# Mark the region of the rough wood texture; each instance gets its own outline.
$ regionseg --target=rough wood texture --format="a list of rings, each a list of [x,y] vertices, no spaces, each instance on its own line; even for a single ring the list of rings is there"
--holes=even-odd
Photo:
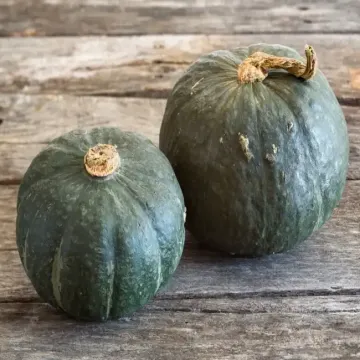
[[[186,248],[179,266],[173,278],[166,289],[162,290],[158,297],[171,299],[200,297],[204,298],[224,296],[241,297],[251,295],[274,295],[339,294],[360,294],[360,269],[359,265],[360,249],[360,181],[349,181],[340,206],[335,212],[329,223],[305,242],[291,251],[259,259],[245,259],[230,257],[200,248],[198,244],[192,237],[188,235]],[[3,186],[0,190],[3,194],[0,199],[5,199],[6,203],[0,203],[0,224],[5,216],[8,220],[2,230],[2,236],[7,240],[0,253],[0,301],[33,301],[38,299],[23,271],[17,251],[9,249],[15,249],[15,236],[14,222],[10,220],[15,218],[14,204],[16,199],[10,197],[17,192],[17,187]]]
[[[360,312],[360,295],[347,296],[341,295],[328,295],[326,296],[282,296],[264,297],[258,296],[239,298],[223,297],[219,298],[199,299],[163,299],[159,298],[155,299],[148,304],[139,312],[154,311],[198,312],[199,313],[233,313],[242,314],[265,313],[313,313]]]
[[[246,33],[319,32],[360,32],[360,21],[359,4],[357,0],[334,0],[330,1],[322,0],[311,1],[307,0],[300,1],[294,0],[256,0],[252,1],[222,0],[180,0],[145,1],[139,0],[74,0],[70,2],[65,0],[31,0],[26,2],[19,0],[0,0],[0,35],[29,36],[41,35],[120,34],[139,34],[150,33],[155,34],[170,33]]]
[[[360,72],[360,37],[356,35],[292,35],[275,35],[203,36],[149,36],[110,38],[40,38],[22,39],[6,38],[0,39],[0,92],[30,93],[83,94],[100,95],[165,97],[186,68],[202,54],[218,49],[238,47],[260,42],[279,43],[293,47],[302,53],[306,42],[314,46],[319,58],[320,69],[325,73],[339,98],[345,104],[360,104],[360,88],[359,84]]]
[[[138,131],[150,138],[154,143],[158,143],[159,131],[165,107],[166,100],[161,99],[131,98],[87,97],[78,97],[62,95],[47,95],[41,96],[19,95],[8,95],[0,94],[0,117],[3,121],[0,127],[0,144],[23,144],[46,143],[52,139],[76,128],[88,128],[98,126],[118,126],[128,131]],[[356,120],[358,115],[360,121],[360,109],[359,114],[355,114]]]
[[[348,179],[360,179],[360,107],[352,107],[342,106],[343,111],[347,122],[348,130],[350,145],[350,154],[348,176],[347,174]]]
[[[165,98],[176,81],[187,67],[202,54],[214,50],[248,45],[257,42],[275,42],[291,46],[302,52],[305,42],[314,45],[322,68],[344,109],[351,141],[349,179],[360,179],[360,36],[360,6],[358,0],[255,0],[251,1],[223,0],[29,0],[0,0],[0,36],[12,36],[0,39],[0,185],[0,207],[0,360],[116,360],[181,360],[273,360],[277,359],[300,360],[348,360],[360,357],[360,180],[349,181],[341,203],[329,223],[304,243],[289,252],[260,259],[245,259],[229,257],[202,249],[189,233],[181,262],[169,285],[149,304],[129,318],[105,324],[90,324],[73,321],[42,303],[28,280],[20,263],[15,241],[16,198],[19,182],[31,160],[49,140],[76,127],[86,128],[101,125],[116,125],[128,130],[140,132],[156,143],[166,100],[140,97]],[[93,35],[127,35],[120,37],[70,37],[36,38],[43,35]],[[149,35],[170,33],[179,35]]]
[[[290,360],[309,359],[327,360],[331,359],[346,360],[359,357],[360,349],[359,330],[360,326],[359,297],[335,299],[331,298],[325,299],[325,312],[323,298],[318,306],[316,296],[308,308],[320,310],[318,314],[289,312],[284,305],[284,312],[273,311],[271,304],[266,305],[268,312],[230,313],[185,312],[181,311],[142,311],[127,319],[104,324],[79,323],[55,312],[43,304],[0,304],[0,336],[1,360],[38,360],[42,359],[61,360],[65,359],[80,360],[114,360],[120,358],[126,360],[169,360],[191,359],[204,360],[263,360],[286,359]],[[340,309],[328,313],[326,308],[333,309],[333,303],[346,302],[353,302],[350,311]],[[248,299],[248,307],[264,306],[261,299]],[[191,308],[202,307],[202,302],[191,302]],[[300,307],[307,307],[306,300]],[[286,305],[287,300],[280,300]],[[230,308],[234,305],[230,300]],[[235,304],[238,309],[242,305]]]
[[[0,295],[0,302],[8,302],[19,301],[23,302],[32,301],[39,301],[39,297],[37,295],[30,282],[24,273],[17,251],[0,251],[0,282],[1,286]]]
[[[7,249],[15,249],[15,231],[16,209],[16,203],[18,187],[16,186],[1,186],[0,189],[0,251]],[[0,265],[1,268],[1,262]]]
[[[158,144],[158,136],[166,101],[162,99],[90,97],[79,97],[60,95],[45,95],[41,96],[23,95],[0,95],[0,118],[2,122],[0,126],[0,183],[18,183],[35,155],[53,138],[78,127],[87,128],[98,126],[118,126],[125,130],[138,132],[146,136],[156,144]],[[350,165],[348,175],[348,179],[360,179],[360,107],[342,106],[347,120],[351,146],[350,151]]]

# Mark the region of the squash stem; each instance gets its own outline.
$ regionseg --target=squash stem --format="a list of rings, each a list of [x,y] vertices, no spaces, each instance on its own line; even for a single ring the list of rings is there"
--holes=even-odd
[[[85,168],[89,175],[96,177],[105,177],[112,174],[119,168],[120,164],[120,158],[116,146],[108,144],[97,144],[97,145],[89,149],[84,158],[84,162]]]
[[[317,58],[313,47],[306,45],[305,49],[306,61],[306,65],[296,59],[284,57],[279,57],[261,52],[255,52],[247,58],[239,65],[237,75],[238,73],[238,79],[240,83],[252,83],[258,81],[262,81],[267,77],[269,69],[282,69],[286,70],[291,74],[297,77],[307,80],[311,79],[315,74],[317,66]]]

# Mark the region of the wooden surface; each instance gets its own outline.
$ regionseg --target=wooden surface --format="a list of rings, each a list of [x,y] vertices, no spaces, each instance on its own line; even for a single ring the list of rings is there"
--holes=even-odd
[[[10,95],[0,94],[0,117],[3,121],[0,134],[0,158],[4,165],[0,174],[0,184],[18,184],[34,156],[52,139],[66,132],[78,127],[89,128],[100,125],[107,126],[118,126],[124,130],[131,131],[136,131],[146,136],[157,145],[161,121],[166,103],[166,99],[132,98],[123,98],[87,96],[49,95]],[[350,150],[350,163],[348,175],[348,179],[360,179],[360,107],[342,105],[347,122],[351,145]],[[8,151],[11,145],[11,152]]]
[[[360,276],[359,256],[360,252],[360,181],[349,181],[341,203],[330,221],[319,231],[298,247],[284,254],[278,254],[259,259],[244,259],[226,256],[200,248],[197,242],[188,234],[186,244],[180,265],[167,287],[159,293],[159,297],[167,299],[221,297],[231,296],[238,298],[251,295],[256,296],[289,295],[360,294],[359,280]],[[14,227],[17,186],[0,187],[0,209],[0,221],[4,224],[2,229],[3,243],[0,249],[0,301],[40,301],[23,272],[16,249]]]
[[[77,35],[81,34],[104,35],[129,35],[175,33],[218,33],[268,33],[299,32],[360,32],[360,17],[357,0],[301,0],[191,0],[82,0],[30,0],[25,2],[21,0],[0,0],[0,35],[16,36],[20,34],[31,35]]]
[[[201,360],[360,359],[360,28],[360,3],[356,0],[279,1],[275,0],[183,0],[133,1],[115,0],[30,0],[0,0],[0,360],[124,360],[180,360],[197,359]],[[350,159],[347,185],[342,201],[329,222],[304,243],[289,252],[260,259],[243,259],[226,256],[203,249],[188,233],[182,260],[171,281],[149,304],[129,318],[104,324],[92,324],[75,322],[49,308],[35,293],[21,266],[15,240],[16,199],[19,183],[31,160],[50,139],[77,127],[88,128],[100,125],[112,125],[142,133],[156,144],[167,95],[175,82],[187,67],[203,53],[218,49],[244,46],[256,42],[282,43],[303,51],[305,43],[313,44],[318,54],[321,68],[332,86],[346,117],[350,140]]]
[[[293,47],[303,54],[305,43],[310,43],[316,50],[321,65],[320,69],[324,72],[342,104],[353,105],[360,105],[360,36],[352,34],[342,35],[311,35],[307,34],[275,35],[261,34],[259,35],[208,35],[176,35],[127,37],[102,37],[20,38],[0,38],[0,92],[8,93],[45,94],[59,94],[117,96],[166,97],[175,82],[187,67],[202,54],[218,49],[241,47],[260,42],[278,43]]]
[[[152,360],[167,360],[192,359],[203,360],[214,359],[218,360],[309,359],[325,360],[334,359],[350,360],[358,358],[360,352],[358,335],[360,324],[359,301],[358,297],[339,297],[313,298],[310,303],[307,298],[299,297],[295,299],[273,298],[270,303],[265,299],[254,299],[211,301],[209,305],[202,300],[155,302],[130,318],[108,324],[85,324],[72,321],[54,312],[43,304],[0,304],[0,338],[3,344],[2,359],[15,360],[22,359],[32,360],[45,359],[58,360],[62,359],[131,360],[145,359]]]

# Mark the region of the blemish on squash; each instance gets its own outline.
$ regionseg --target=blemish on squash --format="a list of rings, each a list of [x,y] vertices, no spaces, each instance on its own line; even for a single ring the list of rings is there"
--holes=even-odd
[[[239,140],[242,150],[244,153],[247,159],[247,161],[250,161],[253,157],[253,155],[249,149],[249,140],[247,136],[243,135],[240,133],[238,133],[239,137]]]
[[[223,137],[220,137],[219,141],[222,145],[223,141]]]
[[[274,154],[271,154],[267,153],[265,157],[265,159],[269,161],[270,163],[274,163],[276,158]]]
[[[192,90],[205,78],[202,78],[194,84],[191,89]]]
[[[265,157],[270,163],[274,163],[276,159],[276,155],[278,151],[278,147],[274,144],[272,144],[272,152],[274,153],[267,153]]]
[[[287,131],[290,132],[292,131],[293,127],[293,123],[292,122],[288,122],[287,125]]]

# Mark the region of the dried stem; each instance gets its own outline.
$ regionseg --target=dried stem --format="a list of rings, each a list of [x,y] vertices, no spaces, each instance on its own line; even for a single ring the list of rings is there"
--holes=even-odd
[[[117,170],[120,165],[120,159],[119,155],[115,146],[108,144],[99,144],[89,149],[84,158],[84,164],[87,172],[91,175],[97,177],[105,177],[112,174]]]
[[[305,53],[307,61],[305,64],[295,59],[284,57],[279,57],[260,52],[255,52],[241,63],[238,68],[238,80],[242,83],[250,83],[258,81],[262,81],[267,77],[269,69],[282,69],[286,70],[291,74],[297,77],[307,80],[313,77],[316,71],[317,65],[317,58],[314,49],[307,44],[305,48]]]

